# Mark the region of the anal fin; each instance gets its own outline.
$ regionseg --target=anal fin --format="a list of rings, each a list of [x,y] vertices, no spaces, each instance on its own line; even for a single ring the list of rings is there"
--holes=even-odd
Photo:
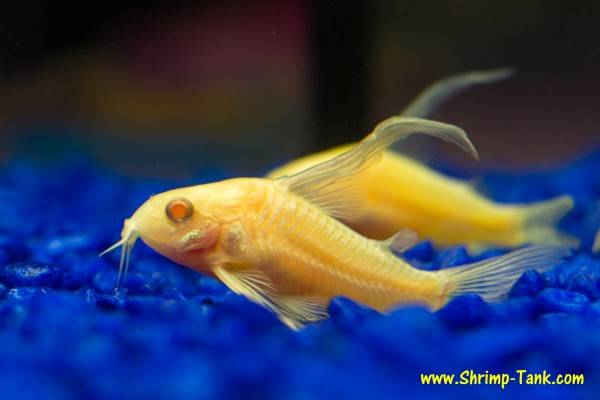
[[[287,295],[280,293],[267,275],[255,268],[229,268],[225,265],[214,269],[215,275],[235,293],[243,295],[252,301],[266,308],[272,312],[285,324],[292,329],[297,331],[303,328],[307,323],[319,321],[328,318],[327,305],[327,300],[322,297],[311,295]]]

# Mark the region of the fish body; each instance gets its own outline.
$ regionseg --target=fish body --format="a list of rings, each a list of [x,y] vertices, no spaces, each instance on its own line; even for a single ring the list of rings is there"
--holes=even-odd
[[[356,183],[364,189],[368,205],[359,219],[349,224],[353,229],[370,238],[383,239],[402,228],[410,228],[423,238],[428,238],[437,244],[445,246],[467,244],[471,249],[480,250],[490,246],[510,248],[528,244],[552,244],[575,245],[576,239],[556,229],[556,224],[573,206],[573,199],[567,195],[531,204],[503,204],[495,202],[477,192],[470,183],[444,175],[410,158],[391,151],[385,151],[381,162],[371,167]],[[315,154],[300,158],[269,173],[268,177],[275,178],[286,175],[290,175],[343,153],[354,146],[347,144]]]
[[[463,131],[453,126],[424,120],[394,117],[379,124],[369,136],[347,152],[297,174],[276,179],[240,178],[169,191],[151,197],[124,224],[122,240],[108,250],[122,245],[121,271],[127,271],[129,254],[137,238],[141,238],[151,248],[172,260],[221,281],[234,291],[267,308],[293,329],[300,329],[307,323],[327,318],[327,306],[332,297],[344,296],[381,311],[403,304],[420,304],[430,309],[437,309],[454,296],[471,292],[480,294],[486,301],[500,298],[524,269],[549,267],[567,255],[569,251],[557,246],[540,246],[523,249],[503,256],[473,264],[437,271],[418,270],[394,254],[414,245],[417,239],[413,232],[401,230],[386,241],[370,240],[353,231],[337,220],[352,220],[360,216],[366,204],[363,191],[357,189],[356,183],[380,160],[383,152],[390,144],[415,132],[425,133],[456,143],[475,157],[476,153]]]
[[[440,306],[443,284],[432,273],[415,269],[377,242],[363,237],[329,216],[311,203],[291,192],[277,181],[257,178],[238,178],[215,183],[173,190],[154,196],[132,216],[126,225],[133,224],[142,234],[141,238],[146,244],[173,261],[205,274],[218,277],[224,274],[236,275],[245,273],[268,278],[269,285],[277,288],[278,295],[328,299],[335,296],[345,296],[380,310],[391,308],[394,304],[415,302],[435,308]],[[148,219],[149,213],[160,217],[169,201],[179,198],[186,198],[194,206],[194,215],[185,221],[167,224],[159,229],[153,219]]]

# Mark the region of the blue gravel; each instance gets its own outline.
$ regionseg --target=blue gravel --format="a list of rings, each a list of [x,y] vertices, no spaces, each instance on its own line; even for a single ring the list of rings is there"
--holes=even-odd
[[[165,260],[140,242],[134,248],[126,290],[114,293],[119,257],[118,251],[99,258],[98,254],[118,240],[123,221],[151,194],[180,186],[222,179],[224,173],[206,172],[185,183],[127,179],[80,158],[59,164],[43,165],[19,159],[0,169],[0,398],[30,399],[331,399],[466,398],[597,399],[600,392],[600,257],[589,253],[595,232],[600,226],[600,153],[594,153],[577,162],[542,174],[506,174],[490,171],[481,180],[493,197],[506,202],[533,201],[569,192],[576,200],[574,211],[560,224],[566,231],[579,237],[582,245],[566,263],[543,273],[528,270],[516,283],[505,301],[489,305],[473,294],[456,298],[438,312],[430,313],[418,307],[399,309],[385,316],[345,298],[334,299],[330,307],[331,319],[298,333],[288,329],[265,310],[230,292],[224,285]],[[473,261],[462,246],[441,250],[424,241],[405,255],[418,268],[437,269]],[[469,374],[504,373],[516,378],[503,388],[496,384],[450,385],[422,385],[421,374]],[[519,384],[517,369],[538,374],[584,374],[583,385]],[[484,256],[500,254],[493,249]]]
[[[18,262],[0,267],[0,283],[7,287],[14,287],[18,288],[30,286],[39,287],[60,288],[63,277],[63,273],[61,269],[47,264],[36,262],[29,262]]]

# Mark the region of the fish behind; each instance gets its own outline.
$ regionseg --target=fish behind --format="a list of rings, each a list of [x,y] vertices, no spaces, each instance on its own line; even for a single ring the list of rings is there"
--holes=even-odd
[[[107,251],[122,245],[122,253],[119,277],[127,270],[130,252],[137,238],[141,238],[147,245],[173,261],[221,281],[232,290],[267,308],[292,329],[298,330],[308,323],[326,319],[328,303],[333,297],[344,296],[381,311],[386,311],[403,304],[420,304],[431,310],[441,307],[452,297],[466,293],[477,293],[489,302],[501,298],[524,270],[549,268],[568,255],[568,250],[559,246],[535,246],[515,251],[506,255],[467,265],[436,271],[425,271],[414,268],[393,253],[416,245],[417,237],[412,231],[402,230],[385,241],[377,241],[365,238],[337,220],[351,220],[360,217],[366,203],[364,194],[356,182],[380,159],[382,154],[391,143],[418,132],[454,142],[475,157],[476,151],[463,131],[451,125],[413,118],[393,117],[379,124],[374,131],[356,146],[335,158],[293,175],[276,179],[240,178],[168,191],[151,197],[125,222],[121,240]]]
[[[573,208],[573,198],[567,194],[544,201],[525,204],[505,204],[497,203],[477,192],[469,182],[446,176],[400,153],[388,150],[383,153],[382,161],[369,169],[355,184],[364,188],[368,205],[359,219],[350,222],[351,228],[370,238],[381,239],[388,237],[401,228],[411,228],[422,238],[430,239],[437,245],[447,246],[465,243],[469,249],[476,252],[491,247],[513,248],[527,244],[556,244],[569,246],[577,244],[577,239],[556,229],[557,222]],[[473,86],[497,81],[511,75],[511,70],[501,69],[488,71],[474,71],[449,77],[433,84],[400,113],[405,116],[427,117],[440,108],[447,99]],[[355,145],[351,143],[299,158],[268,173],[270,178],[294,174],[345,152]]]

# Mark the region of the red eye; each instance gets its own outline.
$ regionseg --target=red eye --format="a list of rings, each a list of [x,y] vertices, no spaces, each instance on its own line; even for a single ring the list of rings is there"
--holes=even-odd
[[[166,214],[168,218],[175,222],[181,222],[187,219],[192,215],[193,211],[193,207],[189,200],[182,198],[175,198],[168,203],[165,209]]]

